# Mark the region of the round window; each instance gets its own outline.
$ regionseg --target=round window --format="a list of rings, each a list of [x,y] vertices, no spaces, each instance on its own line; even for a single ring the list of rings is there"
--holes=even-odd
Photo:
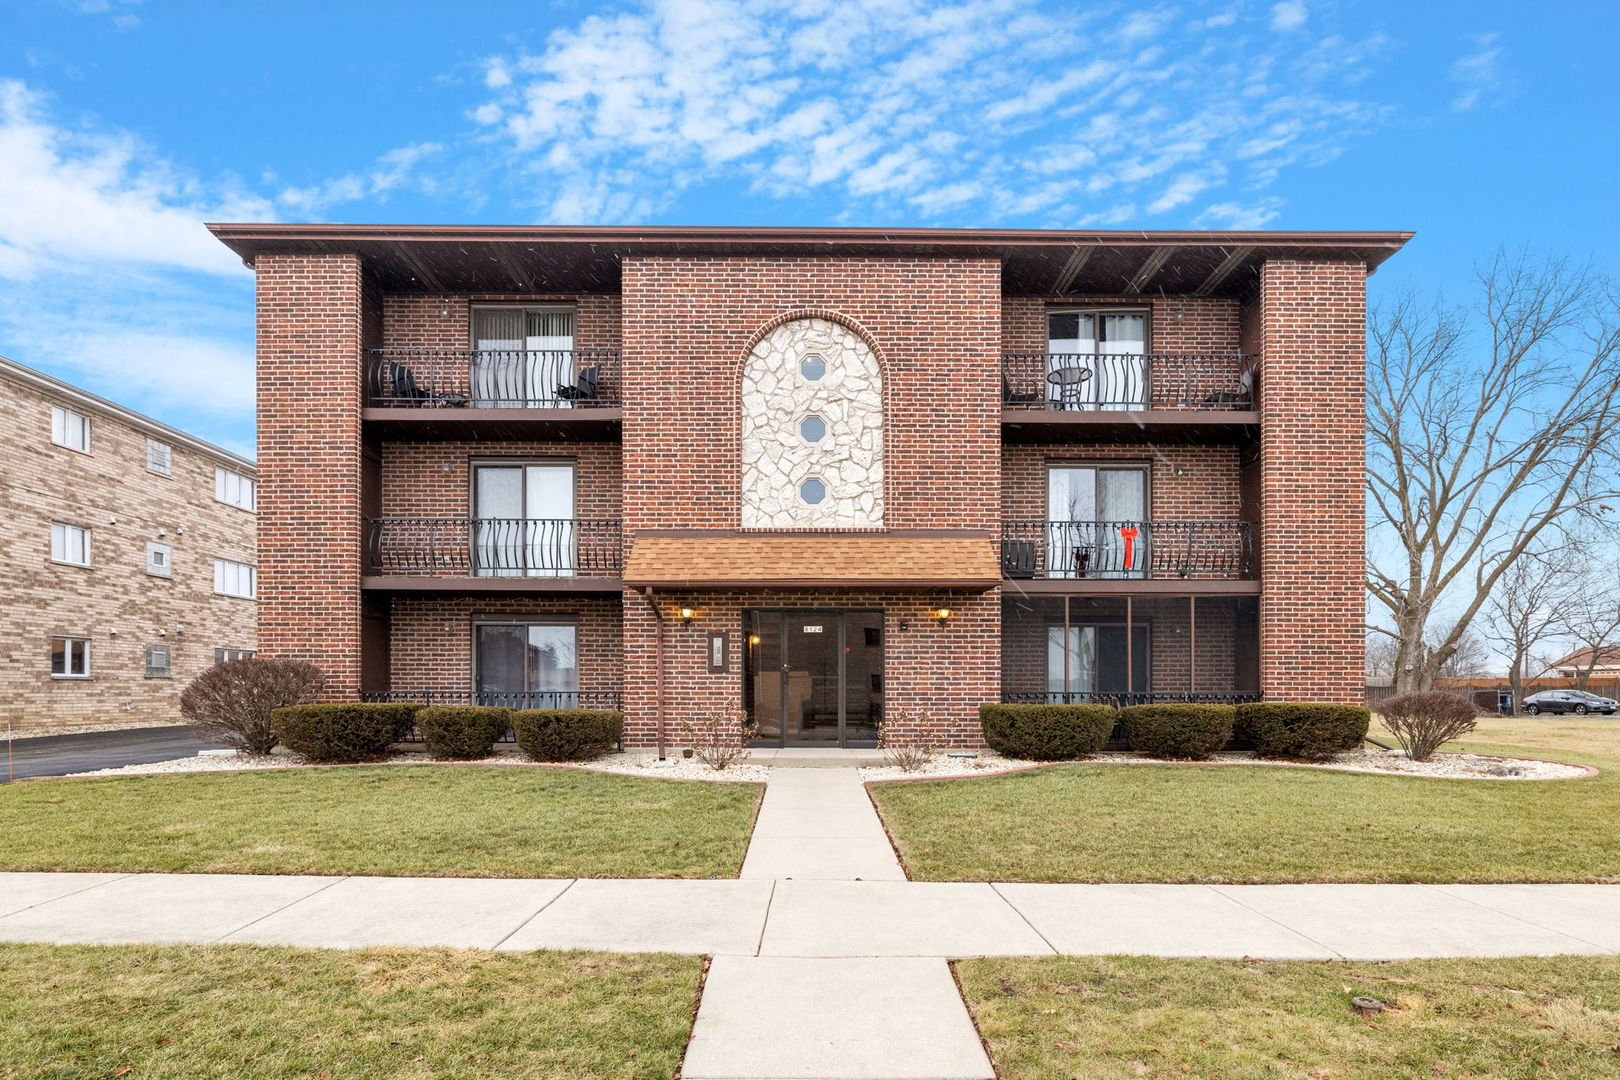
[[[823,418],[817,415],[810,415],[801,420],[799,427],[801,437],[808,443],[818,443],[826,437],[827,431],[826,423]]]
[[[800,367],[801,375],[808,381],[818,381],[825,376],[827,368],[826,362],[822,356],[816,354],[812,354],[800,360]]]
[[[802,482],[799,487],[800,498],[806,505],[817,505],[824,501],[826,494],[825,484],[819,478],[809,478]]]

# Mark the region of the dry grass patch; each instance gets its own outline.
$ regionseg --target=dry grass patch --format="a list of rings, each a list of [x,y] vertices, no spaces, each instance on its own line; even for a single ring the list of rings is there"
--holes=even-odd
[[[734,877],[740,869],[762,786],[648,779],[570,769],[412,765],[169,775],[24,782],[0,786],[0,871],[40,870],[500,877]]]
[[[1560,1078],[1591,1080],[1620,1077],[1620,957],[1578,957],[1352,963],[1258,962],[1104,957],[970,960],[957,963],[959,980],[1000,1075],[1025,1080],[1138,1080],[1143,1077],[1200,1077],[1227,1080],[1388,1080],[1393,1077]],[[1348,1004],[1355,995],[1371,995],[1395,1006],[1373,1019],[1362,1019]]]
[[[570,953],[499,953],[436,949],[298,950],[236,945],[195,947],[0,946],[0,1077],[262,1080],[311,1077],[326,1080],[552,1078],[668,1078],[680,1062],[701,978],[701,958]]]

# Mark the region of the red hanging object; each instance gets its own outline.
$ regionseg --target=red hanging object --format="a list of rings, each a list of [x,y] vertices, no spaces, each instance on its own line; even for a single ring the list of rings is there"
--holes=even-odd
[[[1134,569],[1134,542],[1139,534],[1139,529],[1134,526],[1122,526],[1119,531],[1124,541],[1124,569],[1129,570]]]

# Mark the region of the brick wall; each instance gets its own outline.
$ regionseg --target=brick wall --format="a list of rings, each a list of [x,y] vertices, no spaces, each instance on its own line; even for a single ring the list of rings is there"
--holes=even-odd
[[[178,693],[214,661],[215,648],[255,648],[255,601],[214,594],[213,558],[255,563],[255,514],[214,500],[216,465],[251,475],[253,470],[230,459],[219,459],[41,389],[0,375],[0,554],[0,730],[8,716],[15,730],[44,733],[94,725],[144,726],[179,721]],[[59,635],[90,639],[90,679],[52,678],[50,638]],[[51,443],[51,405],[66,406],[91,417],[91,451],[88,455]],[[90,529],[89,568],[51,562],[51,524],[53,520]],[[147,645],[167,645],[171,653],[171,676],[149,678],[144,674]],[[169,544],[173,563],[168,577],[146,573],[147,542]],[[148,437],[171,446],[170,476],[147,470]]]
[[[327,699],[352,699],[360,688],[360,640],[361,358],[380,298],[365,282],[360,258],[350,255],[262,255],[256,260],[260,491],[259,642],[262,655],[296,657],[316,663],[327,675]]]
[[[408,517],[469,517],[473,511],[470,503],[471,463],[511,459],[536,461],[567,460],[575,464],[575,517],[583,519],[619,519],[622,515],[621,447],[617,442],[509,441],[479,442],[443,441],[425,442],[386,442],[381,445],[381,503],[383,516]]]
[[[875,609],[884,612],[884,706],[888,716],[897,720],[906,711],[929,711],[929,733],[942,746],[980,746],[977,706],[997,699],[1000,691],[1000,605],[997,593],[982,594],[768,591],[752,590],[731,593],[693,592],[656,597],[665,620],[665,716],[670,745],[680,746],[680,723],[708,711],[742,706],[743,609]],[[627,591],[624,601],[626,745],[645,745],[656,743],[656,621],[647,599]],[[708,673],[707,632],[729,631],[731,648],[726,674]],[[677,612],[686,605],[696,612],[692,626],[682,626]],[[950,606],[954,616],[943,625],[931,613],[940,606]]]
[[[1237,447],[1224,445],[1086,443],[1082,444],[1007,444],[1002,450],[1002,515],[1008,520],[1044,520],[1048,516],[1047,469],[1050,464],[1098,462],[1128,462],[1148,465],[1151,516],[1156,520],[1241,520],[1239,496],[1239,453]]]
[[[488,303],[572,304],[576,311],[575,346],[581,349],[620,347],[620,298],[614,295],[594,294],[488,294],[430,295],[386,295],[383,300],[383,346],[390,348],[446,349],[458,350],[471,348],[470,308],[473,304]]]
[[[1161,297],[1049,297],[1009,296],[1002,299],[1002,348],[1008,352],[1044,352],[1047,347],[1046,309],[1053,307],[1114,307],[1149,310],[1149,351],[1169,353],[1227,353],[1239,351],[1239,302],[1230,299],[1175,296]]]
[[[885,370],[886,526],[993,528],[998,505],[1000,269],[995,260],[959,259],[626,257],[623,266],[626,389],[623,432],[627,528],[735,528],[740,523],[739,392],[742,363],[755,339],[776,322],[797,312],[841,319],[869,337]]]
[[[472,627],[476,616],[527,616],[576,623],[580,689],[588,691],[621,690],[621,606],[618,596],[543,597],[460,596],[395,596],[391,606],[391,690],[472,690]]]
[[[1260,551],[1265,587],[1260,612],[1262,692],[1270,698],[1358,703],[1363,700],[1364,600],[1364,428],[1365,266],[1359,262],[1268,261],[1262,269],[1257,320],[1263,350],[1259,468],[1262,521]]]

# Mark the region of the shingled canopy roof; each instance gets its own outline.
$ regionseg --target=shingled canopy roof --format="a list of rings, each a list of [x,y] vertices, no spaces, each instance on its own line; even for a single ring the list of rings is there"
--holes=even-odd
[[[1247,297],[1255,290],[1260,266],[1268,259],[1291,258],[1359,261],[1371,272],[1413,236],[1411,232],[1150,230],[1118,231],[736,227],[645,227],[281,224],[211,224],[207,227],[251,267],[262,254],[360,254],[387,291],[437,293],[618,292],[622,258],[641,255],[824,257],[975,257],[1001,260],[1004,293],[1036,296],[1174,294]]]
[[[1000,568],[988,536],[843,533],[641,533],[636,536],[625,565],[623,583],[632,588],[696,589],[834,587],[987,590],[1000,584]]]

